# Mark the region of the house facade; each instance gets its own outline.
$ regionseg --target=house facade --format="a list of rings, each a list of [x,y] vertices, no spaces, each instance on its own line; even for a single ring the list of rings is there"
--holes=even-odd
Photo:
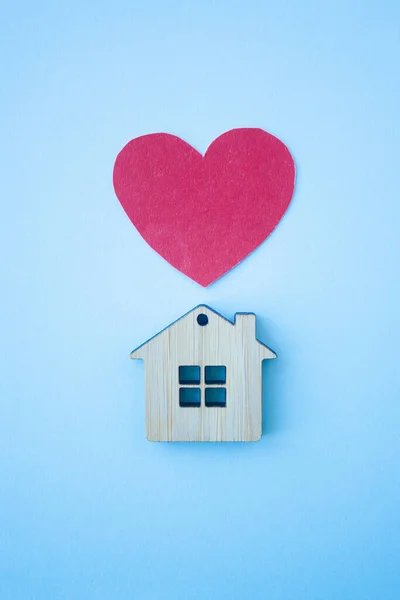
[[[146,433],[148,441],[235,441],[240,442],[259,441],[262,431],[262,360],[276,358],[275,353],[256,339],[256,316],[252,314],[237,313],[233,323],[223,317],[207,306],[202,305],[195,308],[131,353],[131,359],[144,359],[146,386]]]

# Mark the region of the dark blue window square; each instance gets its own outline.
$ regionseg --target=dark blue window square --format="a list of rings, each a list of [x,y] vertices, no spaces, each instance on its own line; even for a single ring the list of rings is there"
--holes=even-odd
[[[208,407],[226,407],[226,388],[205,388],[205,405]]]
[[[180,388],[179,393],[179,403],[181,407],[200,407],[200,402],[201,398],[200,393],[200,388]]]
[[[226,384],[226,366],[205,366],[205,384]]]
[[[182,384],[193,385],[200,384],[200,366],[179,366],[179,383]]]

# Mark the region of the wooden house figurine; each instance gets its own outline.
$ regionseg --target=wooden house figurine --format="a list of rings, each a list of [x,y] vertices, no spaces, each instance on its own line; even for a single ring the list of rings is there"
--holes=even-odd
[[[200,305],[186,314],[131,353],[131,358],[145,360],[146,398],[146,431],[148,441],[185,441],[212,442],[225,441],[244,442],[259,441],[262,433],[262,360],[276,358],[276,354],[256,338],[256,315],[237,313],[233,323],[205,305]]]

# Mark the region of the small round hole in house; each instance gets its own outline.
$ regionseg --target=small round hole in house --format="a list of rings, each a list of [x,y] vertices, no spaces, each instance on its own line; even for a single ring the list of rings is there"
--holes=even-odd
[[[208,324],[208,319],[207,315],[203,314],[199,314],[197,318],[197,321],[200,326],[204,326]]]

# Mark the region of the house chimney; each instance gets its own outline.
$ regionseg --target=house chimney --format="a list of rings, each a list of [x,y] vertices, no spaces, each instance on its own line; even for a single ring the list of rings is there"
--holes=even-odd
[[[239,332],[240,330],[245,337],[249,337],[254,339],[256,336],[256,315],[252,313],[235,313],[235,325]]]

